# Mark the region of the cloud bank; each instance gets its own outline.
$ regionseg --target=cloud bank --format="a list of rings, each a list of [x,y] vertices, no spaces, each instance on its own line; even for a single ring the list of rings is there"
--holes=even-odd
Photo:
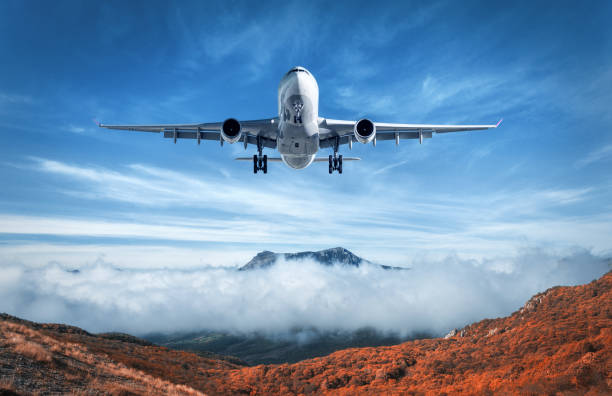
[[[0,265],[0,310],[32,320],[70,323],[94,332],[109,331],[123,331],[138,334],[208,329],[247,333],[256,331],[271,335],[285,334],[297,327],[314,327],[321,330],[355,330],[366,326],[387,332],[395,332],[405,336],[418,332],[431,332],[440,335],[451,329],[488,317],[504,316],[518,309],[532,295],[554,285],[571,285],[589,282],[609,270],[609,262],[584,250],[575,251],[571,256],[560,257],[538,250],[530,250],[511,258],[490,260],[463,260],[453,257],[433,262],[416,262],[408,271],[387,271],[368,265],[359,268],[325,267],[311,261],[281,262],[270,269],[238,272],[234,268],[206,267],[191,269],[120,269],[103,260],[84,266],[77,272],[57,262],[45,267],[26,267],[5,262]]]

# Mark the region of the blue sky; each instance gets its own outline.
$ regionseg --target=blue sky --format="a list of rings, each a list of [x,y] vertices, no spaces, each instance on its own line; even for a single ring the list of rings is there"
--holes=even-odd
[[[0,3],[0,129],[3,141],[0,150],[0,260],[38,267],[54,261],[78,267],[101,259],[121,267],[183,267],[243,264],[260,250],[297,251],[343,246],[371,260],[393,265],[409,265],[415,260],[453,256],[481,261],[511,257],[533,248],[561,254],[583,249],[604,257],[612,252],[612,116],[609,110],[612,99],[612,4],[606,1],[572,2],[380,2],[278,2],[255,8],[253,2],[41,2],[4,1]],[[268,175],[253,175],[249,164],[232,161],[244,153],[242,146],[182,141],[175,145],[160,136],[97,129],[92,118],[108,123],[212,122],[231,117],[244,120],[275,116],[277,87],[282,74],[295,65],[306,66],[320,84],[320,116],[343,119],[366,117],[382,122],[493,123],[503,116],[504,124],[494,131],[434,136],[420,145],[413,141],[354,147],[350,153],[364,160],[346,165],[344,175],[328,175],[326,166],[315,164],[300,172],[272,163]]]

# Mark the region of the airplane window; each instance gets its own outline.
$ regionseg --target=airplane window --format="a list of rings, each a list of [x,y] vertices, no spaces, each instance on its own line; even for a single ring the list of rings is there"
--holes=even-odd
[[[301,68],[293,68],[295,69],[291,69],[286,75],[288,75],[294,72],[303,72],[307,74],[311,74],[306,70]]]
[[[301,72],[306,74],[307,75],[312,75],[306,69],[300,68],[296,68],[292,69],[285,74],[285,77],[287,77],[291,75],[293,73],[299,73]]]

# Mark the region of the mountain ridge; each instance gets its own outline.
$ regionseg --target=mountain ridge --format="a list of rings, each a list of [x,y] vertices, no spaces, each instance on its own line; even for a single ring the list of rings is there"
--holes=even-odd
[[[238,268],[239,271],[244,271],[264,269],[269,268],[275,265],[279,259],[283,259],[287,261],[311,260],[325,266],[340,265],[350,267],[360,267],[361,264],[370,264],[386,270],[405,270],[409,268],[382,265],[373,263],[354,254],[350,251],[342,247],[337,247],[316,251],[306,251],[294,253],[277,253],[270,251],[261,251],[246,264]]]

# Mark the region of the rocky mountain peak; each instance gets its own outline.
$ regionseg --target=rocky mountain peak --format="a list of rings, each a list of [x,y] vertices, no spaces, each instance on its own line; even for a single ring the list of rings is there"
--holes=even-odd
[[[354,254],[350,251],[342,247],[337,247],[318,251],[307,251],[295,253],[277,253],[269,251],[263,251],[259,253],[246,264],[238,269],[240,271],[251,270],[268,268],[276,264],[279,258],[283,258],[287,261],[307,260],[312,260],[324,266],[340,265],[350,267],[358,267],[362,264],[366,263],[374,265],[386,270],[404,270],[408,268],[374,264]]]
[[[338,247],[318,251],[307,251],[295,253],[277,253],[269,251],[263,251],[259,253],[246,264],[238,269],[242,271],[246,270],[261,269],[267,268],[275,264],[279,258],[283,258],[288,261],[309,259],[326,266],[330,266],[336,264],[358,267],[363,262],[368,262],[344,248]]]

